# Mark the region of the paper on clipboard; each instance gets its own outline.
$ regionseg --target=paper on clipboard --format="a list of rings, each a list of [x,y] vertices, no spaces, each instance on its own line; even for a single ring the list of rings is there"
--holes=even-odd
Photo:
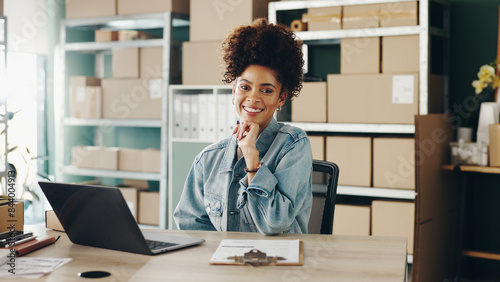
[[[302,244],[300,240],[243,240],[223,239],[219,246],[212,256],[209,264],[235,264],[234,256],[241,257],[246,253],[255,249],[265,253],[269,257],[278,257],[282,258],[274,265],[302,265],[303,263],[301,246]]]

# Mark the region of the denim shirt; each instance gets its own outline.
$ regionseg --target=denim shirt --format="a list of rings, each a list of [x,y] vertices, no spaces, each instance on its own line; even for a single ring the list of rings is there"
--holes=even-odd
[[[244,171],[245,165],[244,156],[237,160],[237,142],[235,134],[215,144],[208,146],[196,157],[187,177],[179,203],[174,212],[174,219],[179,229],[188,230],[203,230],[259,232],[266,235],[285,233],[307,233],[312,203],[312,153],[310,143],[305,132],[298,128],[278,123],[273,119],[258,137],[256,145],[262,165],[255,175],[250,184]]]

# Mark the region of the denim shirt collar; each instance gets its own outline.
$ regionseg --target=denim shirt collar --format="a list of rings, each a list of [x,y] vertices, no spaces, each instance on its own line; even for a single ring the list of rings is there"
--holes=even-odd
[[[267,152],[267,151],[274,140],[280,128],[280,127],[276,120],[273,118],[270,122],[261,133],[257,139],[256,146],[259,153],[259,159],[262,159]],[[222,163],[221,162],[220,172],[225,172],[233,170],[234,159],[236,158],[237,142],[235,133],[230,138],[228,143],[228,147],[224,155]]]

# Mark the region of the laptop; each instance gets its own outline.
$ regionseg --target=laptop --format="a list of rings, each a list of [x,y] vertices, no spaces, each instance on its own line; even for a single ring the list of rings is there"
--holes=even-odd
[[[72,243],[88,246],[148,255],[158,254],[204,243],[203,239],[194,238],[146,232],[141,232],[126,202],[118,188],[92,185],[83,185],[48,182],[39,182],[40,186]]]

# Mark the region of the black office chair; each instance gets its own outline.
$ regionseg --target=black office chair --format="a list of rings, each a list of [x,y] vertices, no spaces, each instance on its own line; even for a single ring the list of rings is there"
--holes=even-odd
[[[313,201],[311,215],[308,227],[310,234],[332,234],[335,204],[339,172],[339,168],[335,163],[318,160],[313,160],[313,177],[312,181]]]

